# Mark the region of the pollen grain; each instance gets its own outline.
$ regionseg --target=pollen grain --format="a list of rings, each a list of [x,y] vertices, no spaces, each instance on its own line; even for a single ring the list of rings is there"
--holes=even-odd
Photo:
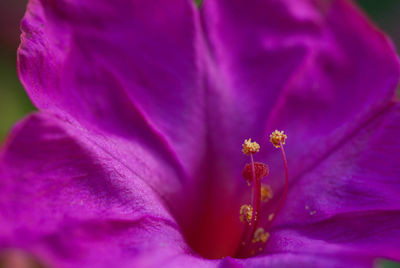
[[[252,218],[253,214],[253,207],[250,205],[245,204],[240,207],[240,221],[243,222],[247,222],[250,226]]]
[[[265,243],[267,243],[266,242],[270,236],[270,234],[264,230],[264,229],[260,227],[261,228],[257,228],[257,229],[254,233],[254,235],[252,241],[254,243],[260,242]]]
[[[261,201],[266,202],[270,200],[273,196],[272,190],[270,186],[265,184],[262,184],[261,187]]]
[[[280,131],[276,130],[270,134],[270,141],[276,148],[280,148],[281,143],[283,146],[287,137],[284,133],[284,131]]]
[[[268,220],[271,221],[274,219],[275,215],[276,214],[272,213],[268,216]]]
[[[246,155],[248,156],[249,154],[259,152],[260,146],[257,142],[251,142],[251,138],[247,139],[249,140],[246,139],[242,145],[242,152]]]

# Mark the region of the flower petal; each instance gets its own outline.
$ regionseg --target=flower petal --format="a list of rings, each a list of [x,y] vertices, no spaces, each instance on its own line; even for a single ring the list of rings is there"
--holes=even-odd
[[[339,249],[342,253],[348,251],[361,256],[392,258],[400,261],[400,167],[397,162],[400,157],[400,104],[397,103],[373,119],[355,134],[347,139],[340,148],[330,154],[312,171],[302,176],[291,189],[280,215],[276,220],[276,226],[271,230],[276,236],[276,242],[272,242],[268,247],[270,251],[301,252],[311,252],[318,249],[318,243]]]
[[[218,83],[236,105],[231,126],[232,130],[227,140],[232,140],[232,144],[239,144],[244,138],[251,137],[257,140],[266,140],[266,136],[275,129],[284,130],[288,135],[286,147],[292,176],[296,176],[307,169],[363,124],[387,106],[393,97],[399,78],[399,65],[395,51],[387,37],[378,30],[348,1],[341,0],[329,1],[288,0],[282,1],[253,1],[251,5],[244,1],[219,0],[204,2],[202,17],[206,30],[210,47],[224,83]],[[280,159],[275,157],[276,153],[272,150],[262,150],[258,157],[268,159],[268,164],[273,167],[280,164]],[[270,177],[279,177],[280,170],[271,168]]]
[[[237,219],[231,228],[225,228],[224,222],[236,219],[240,200],[234,206],[229,191],[223,203],[211,184],[232,180],[230,167],[225,168],[220,153],[213,146],[220,143],[214,139],[213,128],[221,137],[226,136],[214,126],[219,124],[213,108],[222,105],[211,103],[214,98],[213,92],[206,89],[205,50],[193,2],[189,0],[160,1],[96,0],[83,1],[77,0],[59,1],[31,0],[25,17],[22,23],[22,43],[19,50],[19,70],[21,79],[32,100],[41,111],[49,112],[87,131],[92,143],[98,144],[126,167],[141,168],[136,162],[142,157],[149,158],[143,160],[157,176],[151,176],[147,183],[170,202],[181,207],[173,212],[180,214],[176,217],[184,222],[185,230],[197,237],[207,238],[207,245],[221,246],[208,240],[212,238],[226,245],[226,239],[232,239],[228,255],[235,251],[239,238],[241,226]],[[182,199],[175,202],[171,196],[180,194]],[[214,218],[214,222],[203,223],[203,218]],[[143,150],[139,155],[136,151],[137,147]],[[161,161],[164,165],[156,169]]]
[[[18,53],[20,77],[31,99],[40,110],[55,113],[60,117],[78,121],[87,128],[129,139],[141,139],[154,149],[159,150],[173,161],[179,168],[183,165],[190,171],[195,170],[193,166],[197,159],[202,157],[204,136],[203,92],[199,90],[200,78],[196,24],[194,17],[194,5],[185,0],[163,1],[94,0],[86,1],[74,0],[64,1],[30,0],[25,18],[22,23],[22,42]]]
[[[370,119],[387,106],[393,94],[399,71],[393,48],[383,35],[374,28],[346,1],[332,1],[333,5],[316,6],[307,1],[256,2],[252,5],[243,6],[234,1],[207,1],[202,14],[205,37],[208,47],[204,45],[192,7],[186,2],[176,0],[176,4],[141,1],[133,3],[121,0],[110,3],[106,1],[64,1],[32,0],[23,25],[24,37],[19,53],[19,68],[22,80],[35,104],[42,110],[49,111],[84,129],[85,137],[110,153],[107,157],[118,159],[122,156],[124,168],[129,168],[134,161],[128,161],[130,155],[136,156],[135,148],[140,145],[147,162],[161,163],[160,168],[165,167],[157,185],[152,175],[148,185],[165,193],[171,181],[172,193],[178,193],[178,182],[194,176],[197,181],[204,179],[219,186],[207,185],[193,196],[205,198],[199,202],[201,210],[194,206],[196,217],[186,217],[196,222],[208,215],[222,225],[227,218],[231,222],[233,213],[223,207],[228,203],[232,212],[237,204],[229,203],[233,187],[226,187],[228,180],[240,175],[242,156],[236,153],[243,139],[251,136],[257,139],[265,138],[265,129],[283,128],[289,135],[287,146],[292,175],[297,178],[315,165]],[[213,230],[219,236],[223,229],[209,221],[211,228],[193,231],[213,236],[205,231]],[[279,160],[273,153],[260,153],[273,167]],[[237,239],[231,235],[239,228],[233,227],[221,237]],[[277,169],[272,169],[270,177],[277,177]],[[222,192],[227,200],[215,198]],[[240,197],[233,202],[240,203]],[[220,211],[228,212],[226,217]]]
[[[182,237],[179,227],[158,196],[139,176],[146,175],[136,168],[135,173],[121,164],[97,146],[88,142],[83,131],[62,122],[52,116],[41,114],[34,114],[18,124],[7,141],[1,153],[0,172],[0,250],[19,249],[34,255],[42,264],[59,267],[158,267],[167,259],[177,259],[172,263],[194,263],[200,267],[210,267],[211,263],[193,255]]]
[[[282,161],[278,153],[272,146],[264,148],[267,135],[276,129],[284,130],[288,137],[285,146],[289,164],[290,183],[293,187],[294,195],[303,196],[303,191],[298,189],[296,183],[300,178],[319,166],[333,152],[341,147],[349,137],[353,135],[369,121],[391,105],[399,77],[399,63],[392,43],[348,1],[299,1],[295,0],[277,1],[253,1],[251,5],[242,1],[234,1],[217,0],[204,3],[201,17],[212,53],[211,58],[217,66],[213,83],[225,98],[226,104],[221,105],[228,122],[222,121],[221,125],[229,135],[219,135],[224,137],[224,142],[219,152],[222,157],[227,157],[231,163],[230,170],[239,175],[240,162],[243,158],[232,150],[246,138],[250,137],[260,142],[261,150],[256,156],[256,160],[263,160],[270,166],[270,173],[267,179],[274,193],[274,198],[266,205],[267,211],[262,213],[267,218],[277,204],[281,196],[280,189],[284,184]],[[212,132],[219,133],[218,126]],[[306,204],[301,203],[303,212]],[[321,192],[317,188],[313,194]],[[290,217],[292,222],[297,219]],[[243,193],[242,188],[237,191]],[[312,177],[317,180],[322,178]]]
[[[255,157],[266,162],[271,168],[267,179],[274,193],[274,198],[266,205],[270,208],[276,207],[284,180],[280,155],[269,143],[264,149],[269,133],[275,129],[284,130],[288,137],[285,147],[289,163],[290,183],[294,184],[303,175],[317,166],[324,158],[343,144],[345,140],[372,118],[390,105],[399,79],[399,65],[395,51],[389,40],[378,30],[348,1],[300,1],[296,0],[276,1],[254,1],[250,4],[242,1],[217,0],[204,2],[201,12],[202,25],[210,52],[208,70],[209,85],[214,93],[212,116],[209,125],[211,130],[209,135],[214,144],[210,163],[217,162],[224,175],[213,177],[225,182],[214,192],[227,192],[227,185],[239,185],[239,175],[245,158],[238,153],[238,146],[246,138],[253,138],[261,144],[261,150]],[[243,191],[244,180],[237,190],[234,200],[244,202],[239,196],[251,191]]]
[[[309,224],[305,223],[299,223],[291,225],[282,226],[274,231],[266,252],[271,253],[282,252],[286,252],[302,254],[313,254],[317,253],[322,255],[342,257],[348,257],[356,261],[368,261],[372,264],[373,261],[379,258],[386,258],[400,261],[400,245],[399,241],[400,233],[399,229],[400,223],[400,210],[395,211],[385,211],[355,212],[336,215],[328,219]]]
[[[314,252],[309,254],[303,253],[275,253],[270,255],[264,256],[258,256],[251,258],[243,260],[244,267],[277,267],[275,268],[284,267],[292,268],[301,267],[322,267],[326,268],[349,267],[371,267],[371,261],[359,260],[355,260],[348,256],[340,256],[340,257],[332,255],[319,254],[318,250]]]

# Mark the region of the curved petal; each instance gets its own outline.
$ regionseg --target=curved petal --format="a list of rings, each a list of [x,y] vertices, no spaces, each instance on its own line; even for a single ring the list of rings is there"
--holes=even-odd
[[[372,267],[374,261],[368,260],[358,260],[348,256],[343,256],[343,255],[338,258],[338,255],[330,254],[319,254],[317,249],[315,252],[307,254],[305,253],[277,253],[271,254],[267,256],[259,256],[248,259],[243,261],[244,267],[277,267],[275,268],[284,267],[290,268],[303,267],[316,268],[321,267],[328,268],[351,267],[359,268]]]
[[[311,252],[317,250],[318,244],[327,245],[333,249],[337,248],[344,252],[352,252],[358,255],[373,257],[384,257],[400,260],[400,167],[397,161],[400,157],[400,103],[396,104],[377,116],[354,135],[347,138],[341,147],[328,156],[311,172],[304,175],[290,191],[280,215],[276,220],[276,226],[271,230],[276,242],[270,242],[267,251],[304,252]]]
[[[78,0],[66,1],[30,0],[22,26],[22,42],[18,52],[18,66],[21,79],[31,99],[40,110],[55,113],[60,117],[78,121],[87,128],[129,139],[140,139],[153,149],[160,151],[180,168],[183,164],[189,173],[195,169],[196,161],[202,156],[204,136],[203,93],[200,89],[200,61],[197,54],[198,46],[194,5],[185,0],[163,1],[158,0],[146,1],[119,0],[115,1],[98,0],[82,1]]]
[[[274,230],[271,237],[266,254],[286,252],[308,255],[312,254],[341,257],[347,257],[355,261],[367,261],[372,262],[379,258],[386,258],[400,261],[400,245],[399,241],[400,233],[399,229],[400,223],[400,210],[393,211],[382,211],[356,212],[339,214],[328,219],[319,221],[314,223],[299,223],[283,226]]]
[[[123,0],[111,1],[70,1],[30,0],[27,12],[22,23],[22,42],[18,52],[18,66],[21,79],[30,97],[39,110],[52,113],[87,132],[88,139],[121,163],[126,168],[135,167],[132,171],[155,166],[150,172],[151,177],[145,181],[171,203],[184,207],[173,212],[185,215],[177,217],[199,237],[206,237],[202,233],[223,243],[235,234],[230,247],[234,247],[240,235],[237,220],[232,229],[224,228],[224,222],[236,218],[236,206],[231,206],[229,197],[223,202],[217,202],[213,197],[207,198],[211,188],[207,182],[230,177],[229,168],[223,170],[214,152],[207,146],[210,142],[209,133],[213,129],[207,123],[215,118],[206,111],[215,106],[208,101],[214,97],[205,89],[204,56],[205,48],[200,35],[197,17],[192,0],[159,1],[135,1]],[[205,185],[183,186],[184,182],[198,182]],[[203,224],[199,219],[204,217],[216,219]],[[186,197],[174,202],[179,194]],[[201,225],[202,230],[198,230],[192,223]],[[138,165],[137,161],[145,162],[144,166]]]
[[[130,138],[134,136],[145,137],[181,165],[193,176],[205,167],[202,161],[209,156],[221,165],[222,174],[213,174],[214,178],[232,178],[231,174],[239,174],[242,159],[236,150],[245,137],[264,139],[266,131],[277,128],[285,129],[289,135],[288,145],[291,149],[288,153],[289,160],[308,155],[307,160],[293,168],[292,174],[297,174],[313,165],[317,159],[336,145],[347,135],[385,106],[393,94],[398,78],[398,65],[393,48],[386,38],[349,4],[340,0],[317,5],[312,1],[260,1],[249,5],[239,1],[205,1],[202,13],[204,35],[200,37],[200,30],[193,7],[188,1],[178,0],[174,3],[139,1],[133,3],[121,0],[114,3],[72,1],[55,3],[44,0],[31,0],[23,25],[23,40],[19,53],[19,68],[22,80],[33,100],[39,108],[58,112],[115,134]],[[272,164],[276,163],[275,158],[267,153],[263,155]],[[312,134],[314,139],[304,139]],[[211,167],[211,173],[219,173]],[[232,169],[227,176],[223,174]]]
[[[32,254],[38,258],[40,263],[54,267],[157,267],[166,260],[174,259],[170,267],[180,267],[179,265],[194,263],[199,267],[210,267],[215,264],[194,256],[181,235],[179,227],[166,209],[159,197],[139,176],[146,175],[138,168],[135,174],[95,145],[88,142],[84,132],[45,114],[34,114],[18,124],[7,141],[1,153],[0,172],[0,250],[16,248]]]
[[[330,151],[364,123],[385,108],[393,97],[399,78],[399,65],[395,51],[389,40],[378,30],[348,1],[342,0],[326,1],[296,0],[274,1],[253,1],[251,5],[243,1],[219,0],[204,2],[202,16],[213,58],[218,67],[219,77],[223,82],[216,83],[235,105],[230,121],[230,134],[225,141],[235,148],[246,138],[250,137],[260,141],[266,141],[266,135],[276,129],[282,129],[288,134],[287,147],[288,158],[291,163],[291,175],[297,176],[314,165],[322,156]],[[272,168],[281,164],[271,147],[257,156],[266,159],[271,167],[270,177],[281,177],[279,168]]]

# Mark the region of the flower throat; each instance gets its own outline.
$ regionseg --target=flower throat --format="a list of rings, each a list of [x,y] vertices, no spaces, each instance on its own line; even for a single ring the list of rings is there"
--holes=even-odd
[[[268,202],[273,196],[271,188],[269,185],[261,183],[262,178],[266,177],[269,172],[268,166],[266,164],[259,162],[255,162],[253,155],[260,151],[260,146],[257,142],[253,142],[249,139],[244,141],[242,152],[250,158],[250,163],[245,164],[242,174],[249,186],[252,186],[252,204],[245,204],[240,207],[239,215],[240,221],[246,224],[242,237],[242,241],[235,256],[240,257],[246,257],[254,255],[258,251],[262,251],[264,246],[270,237],[270,233],[267,231],[279,213],[285,201],[288,189],[288,167],[285,152],[283,146],[287,137],[283,131],[275,130],[270,136],[270,141],[275,147],[280,149],[282,155],[285,174],[285,183],[282,195],[275,211],[268,216],[268,220],[264,227],[258,226],[259,225],[258,221],[260,217],[260,206],[261,202]]]

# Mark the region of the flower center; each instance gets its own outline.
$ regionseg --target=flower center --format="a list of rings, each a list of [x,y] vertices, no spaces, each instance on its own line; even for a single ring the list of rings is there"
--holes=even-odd
[[[247,226],[244,231],[241,244],[236,254],[239,257],[247,257],[255,254],[257,249],[258,251],[262,251],[263,247],[268,240],[270,234],[264,230],[268,230],[280,211],[286,198],[288,187],[288,167],[285,152],[283,146],[287,137],[283,132],[275,130],[270,136],[270,141],[276,148],[280,148],[283,159],[285,174],[285,184],[282,196],[278,205],[274,212],[268,216],[268,221],[264,227],[258,227],[258,221],[260,217],[260,202],[268,202],[272,197],[272,191],[270,186],[265,184],[261,184],[261,179],[267,176],[269,171],[267,165],[259,162],[254,162],[253,154],[259,152],[260,147],[258,143],[254,142],[251,142],[251,139],[244,141],[242,151],[245,155],[250,156],[250,163],[246,164],[242,172],[243,177],[247,180],[249,186],[253,185],[253,190],[252,194],[253,198],[252,205],[242,205],[240,209],[240,220],[246,224]]]
[[[186,238],[192,249],[205,258],[216,259],[228,256],[243,258],[253,256],[264,248],[270,236],[269,230],[272,224],[277,217],[285,201],[288,188],[288,171],[286,158],[283,146],[285,142],[286,136],[283,132],[275,131],[270,135],[270,141],[276,148],[280,148],[282,154],[285,172],[285,184],[282,195],[275,206],[268,206],[268,213],[261,205],[270,201],[273,197],[273,192],[270,185],[261,182],[269,173],[269,167],[265,164],[254,160],[256,153],[260,151],[260,145],[250,139],[244,141],[242,151],[249,159],[249,163],[246,163],[242,171],[242,175],[251,187],[251,198],[244,198],[248,194],[238,196],[238,192],[228,188],[225,179],[217,180],[197,180],[198,184],[193,187],[193,192],[185,196],[192,196],[194,200],[185,200],[182,204],[184,213],[178,217]],[[225,176],[226,179],[230,179],[236,174],[231,174],[221,168],[218,162],[210,161],[211,165],[207,165],[200,174],[204,174],[204,170],[213,177]]]

